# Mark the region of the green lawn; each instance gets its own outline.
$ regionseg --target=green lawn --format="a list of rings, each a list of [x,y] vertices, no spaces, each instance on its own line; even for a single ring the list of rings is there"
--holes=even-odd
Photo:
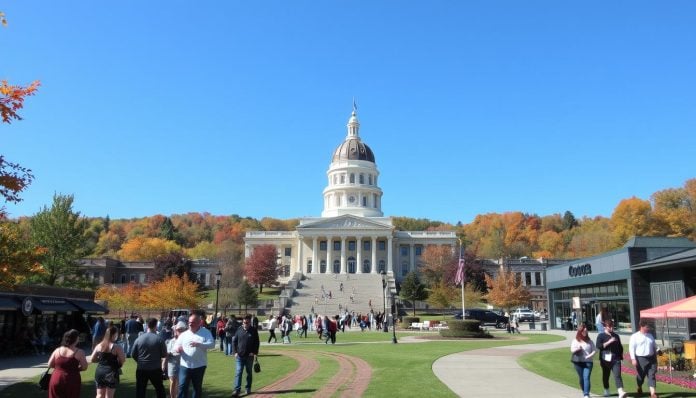
[[[431,370],[433,362],[439,357],[461,351],[505,345],[548,342],[561,340],[558,335],[526,334],[513,340],[502,333],[497,339],[452,341],[438,340],[420,344],[391,344],[391,333],[373,332],[338,333],[336,345],[324,345],[313,333],[306,339],[293,338],[293,345],[262,345],[260,360],[263,371],[254,376],[254,390],[281,378],[296,368],[296,362],[284,356],[264,354],[264,350],[303,350],[337,352],[357,356],[368,362],[373,369],[372,380],[364,396],[413,396],[413,391],[421,391],[427,385],[428,396],[456,397],[451,391],[435,377]],[[226,357],[219,352],[210,352],[204,384],[205,397],[229,397],[231,393],[234,363],[231,357]],[[312,396],[333,374],[338,366],[331,360],[319,355],[322,367],[315,375],[298,386],[292,396]],[[38,376],[32,380],[15,384],[0,392],[0,397],[46,397],[35,387]],[[125,365],[121,385],[117,391],[119,397],[134,397],[134,381],[135,363],[129,359]],[[83,375],[81,398],[94,397],[93,374],[95,367],[91,366]],[[405,333],[396,333],[399,338],[409,335],[417,335],[422,333]],[[562,364],[554,365],[570,367],[564,355]],[[268,335],[262,331],[260,338],[264,342]],[[148,397],[154,397],[154,392],[150,386]]]
[[[530,353],[523,355],[519,360],[520,365],[526,369],[547,378],[579,389],[578,377],[570,360],[570,353],[568,348],[562,348],[560,349],[549,350]],[[696,391],[679,387],[674,385],[657,382],[657,389],[658,395],[665,397],[664,393],[675,393],[669,397],[696,397]],[[598,361],[595,361],[591,377],[591,391],[595,394],[603,395],[603,389],[601,377],[602,371]],[[636,392],[637,386],[634,375],[623,373],[622,378],[624,383],[624,387],[627,392]],[[613,380],[613,375],[610,378],[610,391],[616,392],[616,388]],[[644,391],[648,391],[646,382],[644,385]]]

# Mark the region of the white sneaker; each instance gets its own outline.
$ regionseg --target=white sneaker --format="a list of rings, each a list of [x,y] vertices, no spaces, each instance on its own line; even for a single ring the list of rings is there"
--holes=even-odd
[[[610,393],[608,389],[604,389],[604,397],[609,397],[610,395]]]

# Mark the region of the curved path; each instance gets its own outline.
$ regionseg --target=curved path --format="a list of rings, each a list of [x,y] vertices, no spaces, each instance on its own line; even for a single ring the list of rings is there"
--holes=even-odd
[[[288,356],[298,361],[298,368],[281,379],[258,390],[254,393],[270,397],[295,392],[308,392],[295,389],[295,387],[311,377],[318,370],[320,365],[315,356],[320,355],[325,356],[337,361],[339,365],[339,371],[320,389],[312,396],[323,397],[333,396],[338,392],[340,397],[358,397],[362,395],[369,385],[372,373],[370,365],[362,359],[348,355],[337,353],[331,353],[300,350],[285,350],[283,351],[266,351],[272,354]]]

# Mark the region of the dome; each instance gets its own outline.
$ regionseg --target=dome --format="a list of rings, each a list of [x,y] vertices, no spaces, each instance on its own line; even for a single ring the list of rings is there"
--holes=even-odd
[[[373,153],[369,146],[361,142],[360,138],[349,138],[337,147],[332,156],[332,162],[351,160],[363,160],[375,163],[375,158]]]

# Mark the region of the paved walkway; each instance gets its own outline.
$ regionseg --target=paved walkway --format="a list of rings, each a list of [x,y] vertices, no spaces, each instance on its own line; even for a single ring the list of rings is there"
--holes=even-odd
[[[569,347],[571,339],[575,337],[575,332],[568,332],[553,330],[545,333],[552,333],[567,337],[563,341],[541,344],[526,344],[475,350],[452,354],[438,359],[433,365],[433,371],[438,378],[460,397],[501,397],[508,396],[518,398],[536,398],[540,396],[560,398],[580,398],[583,394],[579,388],[574,388],[555,382],[523,369],[517,362],[518,357],[525,353],[563,347]],[[525,326],[521,324],[522,334],[527,331]]]

